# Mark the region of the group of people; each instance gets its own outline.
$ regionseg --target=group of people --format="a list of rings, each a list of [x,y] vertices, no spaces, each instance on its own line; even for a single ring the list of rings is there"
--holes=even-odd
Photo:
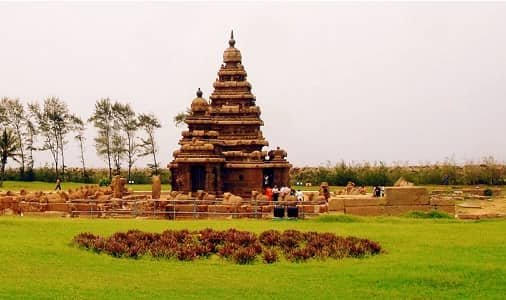
[[[272,188],[268,185],[265,189],[265,194],[267,197],[269,201],[278,201],[279,199],[283,199],[287,196],[295,196],[298,202],[299,201],[303,201],[304,196],[302,191],[300,190],[295,191],[294,189],[289,186],[283,186],[280,188],[276,185]]]

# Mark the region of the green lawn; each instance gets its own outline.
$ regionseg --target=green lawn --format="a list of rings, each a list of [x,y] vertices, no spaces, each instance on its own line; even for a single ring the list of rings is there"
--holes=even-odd
[[[401,218],[362,218],[357,222],[324,222],[316,220],[295,221],[245,220],[208,220],[192,221],[83,219],[8,217],[0,217],[0,298],[87,298],[96,299],[127,298],[234,299],[241,298],[282,299],[286,298],[297,299],[381,298],[450,299],[461,298],[502,299],[506,292],[506,220],[471,222],[452,220],[428,220]],[[105,254],[95,254],[70,245],[73,236],[84,231],[105,235],[134,228],[143,230],[160,232],[166,229],[201,229],[207,227],[221,229],[234,228],[258,232],[272,228],[281,230],[289,229],[326,231],[369,238],[380,242],[388,253],[362,259],[327,260],[302,263],[281,262],[269,266],[259,262],[252,265],[237,265],[215,258],[186,262],[157,260],[147,257],[138,260],[113,258]]]
[[[32,182],[14,181],[5,181],[3,186],[0,191],[19,191],[20,189],[24,189],[28,191],[54,191],[55,183],[41,182],[36,181]],[[475,186],[459,186],[427,185],[428,190],[448,190],[466,188],[472,188]],[[135,191],[151,191],[151,184],[131,184],[127,186]],[[68,182],[63,182],[61,187],[65,190],[71,188],[81,187],[84,183]],[[316,186],[305,187],[307,186],[293,186],[293,189],[305,191],[318,191],[320,187]],[[330,186],[330,191],[332,192],[336,190],[341,190],[345,187],[337,186]],[[162,184],[162,191],[170,191],[170,184]],[[506,192],[506,186],[492,186],[492,188],[501,188],[505,194]],[[372,192],[372,187],[366,187],[368,192]]]
[[[5,191],[18,191],[22,189],[29,191],[52,191],[55,187],[55,183],[42,182],[38,181],[29,182],[17,181],[5,181],[0,189],[0,191],[4,190]],[[129,184],[127,188],[131,188],[135,191],[151,191],[151,184]],[[72,189],[79,187],[85,184],[82,183],[72,182],[62,182],[61,186],[63,190]],[[170,185],[164,184],[162,186],[162,190],[170,190]]]

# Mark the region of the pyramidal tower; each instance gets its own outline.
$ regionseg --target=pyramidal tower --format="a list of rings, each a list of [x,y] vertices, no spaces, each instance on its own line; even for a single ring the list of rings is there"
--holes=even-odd
[[[262,149],[270,144],[263,136],[260,126],[264,125],[260,117],[261,113],[260,108],[256,104],[256,97],[251,93],[252,87],[247,80],[247,74],[243,65],[241,52],[235,46],[236,42],[232,31],[229,42],[229,47],[223,52],[223,63],[218,72],[218,76],[213,85],[214,89],[209,102],[204,98],[201,89],[197,90],[196,97],[191,103],[191,111],[184,122],[188,125],[188,130],[182,132],[182,138],[179,143],[181,147],[173,153],[174,159],[169,165],[172,175],[172,189],[186,193],[202,190],[212,194],[220,195],[225,192],[230,192],[247,198],[253,190],[261,192],[267,186],[279,186],[288,185],[290,165],[286,158],[287,152],[278,148],[267,152]]]

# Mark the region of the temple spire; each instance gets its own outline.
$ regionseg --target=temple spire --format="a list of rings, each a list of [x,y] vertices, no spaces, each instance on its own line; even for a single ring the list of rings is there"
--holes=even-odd
[[[229,42],[229,46],[231,47],[234,47],[235,43],[233,32],[233,31],[232,29],[230,38]]]

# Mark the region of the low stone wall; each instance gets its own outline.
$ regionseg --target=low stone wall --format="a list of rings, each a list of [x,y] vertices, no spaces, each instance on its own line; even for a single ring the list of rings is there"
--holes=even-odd
[[[442,199],[435,197],[430,197],[426,188],[409,186],[407,187],[389,187],[385,188],[385,197],[373,197],[369,195],[352,195],[334,196],[329,199],[328,206],[328,211],[364,216],[397,216],[405,214],[409,212],[416,211],[428,212],[433,210],[440,211],[453,215],[455,214],[455,199]]]
[[[272,218],[275,205],[286,207],[298,207],[299,216],[304,217],[313,216],[327,212],[327,205],[324,200],[318,199],[298,203],[289,197],[282,201],[275,202],[264,200],[251,200],[231,201],[224,198],[217,199],[213,196],[192,197],[185,194],[171,194],[164,193],[165,199],[152,199],[149,193],[135,193],[118,198],[113,198],[111,190],[107,188],[99,188],[94,186],[81,188],[68,192],[58,192],[46,193],[42,192],[30,193],[23,192],[19,193],[7,192],[0,195],[0,214],[37,215],[80,217],[100,217],[127,218],[142,217],[175,219],[198,218]]]

